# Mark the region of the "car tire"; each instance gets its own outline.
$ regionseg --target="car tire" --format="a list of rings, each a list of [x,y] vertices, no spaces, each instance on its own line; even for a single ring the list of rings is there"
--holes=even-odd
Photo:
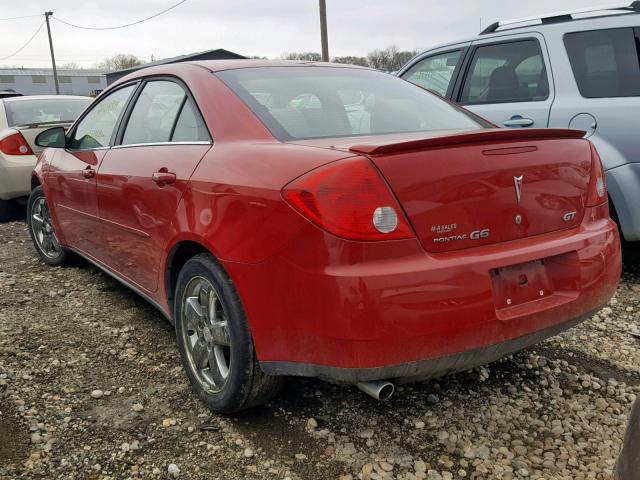
[[[186,262],[179,274],[174,299],[174,315],[178,345],[183,365],[193,389],[202,402],[215,412],[229,414],[266,403],[277,394],[284,378],[264,375],[258,363],[248,323],[239,297],[232,282],[211,254],[198,254]]]
[[[9,200],[0,200],[0,222],[6,222],[11,221],[16,219],[18,215],[18,206],[16,202]]]
[[[32,191],[27,204],[27,222],[31,239],[38,254],[45,263],[51,266],[66,266],[70,264],[72,260],[72,253],[67,250],[59,244],[55,231],[44,192],[40,185]]]

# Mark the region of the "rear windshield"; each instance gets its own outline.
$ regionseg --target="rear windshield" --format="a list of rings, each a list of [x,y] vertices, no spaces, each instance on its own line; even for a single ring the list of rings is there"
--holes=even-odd
[[[92,99],[80,97],[76,99],[36,99],[30,100],[22,99],[14,101],[5,101],[4,105],[9,127],[38,124],[57,123],[66,122],[70,123],[74,121],[85,108],[91,103]]]
[[[488,124],[411,83],[388,74],[365,69],[322,67],[267,67],[230,70],[218,72],[217,76],[240,97],[279,140],[305,139],[327,137],[355,136],[442,130],[467,130],[489,127]]]

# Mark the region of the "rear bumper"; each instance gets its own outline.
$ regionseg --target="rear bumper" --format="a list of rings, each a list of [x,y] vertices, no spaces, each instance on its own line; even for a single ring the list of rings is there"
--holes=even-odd
[[[292,375],[317,376],[343,382],[353,382],[372,379],[434,376],[492,360],[555,334],[580,321],[606,303],[615,291],[621,271],[620,246],[617,228],[611,220],[601,218],[608,206],[587,210],[580,228],[515,241],[440,254],[426,254],[417,240],[372,243],[347,241],[333,237],[310,225],[280,253],[258,264],[223,262],[241,297],[251,328],[258,358],[266,373]],[[497,295],[492,273],[495,269],[551,258],[553,291],[542,298],[507,307]]]
[[[589,318],[597,309],[590,313],[563,323],[520,337],[503,342],[454,354],[395,365],[371,368],[352,369],[310,364],[290,362],[261,362],[260,365],[264,372],[270,375],[289,376],[302,376],[315,377],[341,383],[354,384],[360,382],[379,380],[393,380],[396,384],[408,381],[417,381],[462,371],[481,365],[486,364],[540,342],[545,339],[558,334],[576,325]]]
[[[34,155],[16,156],[11,156],[0,154],[0,200],[10,200],[21,197],[28,196],[30,192],[30,188],[31,174],[36,164],[36,158]]]

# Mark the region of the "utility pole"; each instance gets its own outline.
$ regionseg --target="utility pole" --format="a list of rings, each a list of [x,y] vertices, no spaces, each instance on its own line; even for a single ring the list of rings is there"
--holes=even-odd
[[[52,40],[50,27],[49,18],[53,13],[52,11],[48,11],[44,13],[46,21],[49,43],[51,56],[53,71],[56,94],[60,95],[58,78],[54,53],[54,50]]]
[[[320,20],[321,33],[322,55],[322,61],[329,62],[328,40],[327,33],[326,5],[325,0],[319,0]]]

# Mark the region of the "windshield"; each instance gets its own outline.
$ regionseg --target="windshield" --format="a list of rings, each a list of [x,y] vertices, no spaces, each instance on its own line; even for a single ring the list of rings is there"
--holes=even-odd
[[[339,137],[442,130],[467,130],[490,127],[490,125],[413,84],[388,74],[366,69],[309,66],[305,67],[271,67],[238,69],[218,72],[217,76],[240,97],[267,127],[275,137],[282,141],[326,137]]]
[[[18,101],[5,101],[5,109],[9,127],[37,124],[52,123],[72,123],[86,107],[91,103],[92,99],[83,97],[68,99],[21,99]]]

